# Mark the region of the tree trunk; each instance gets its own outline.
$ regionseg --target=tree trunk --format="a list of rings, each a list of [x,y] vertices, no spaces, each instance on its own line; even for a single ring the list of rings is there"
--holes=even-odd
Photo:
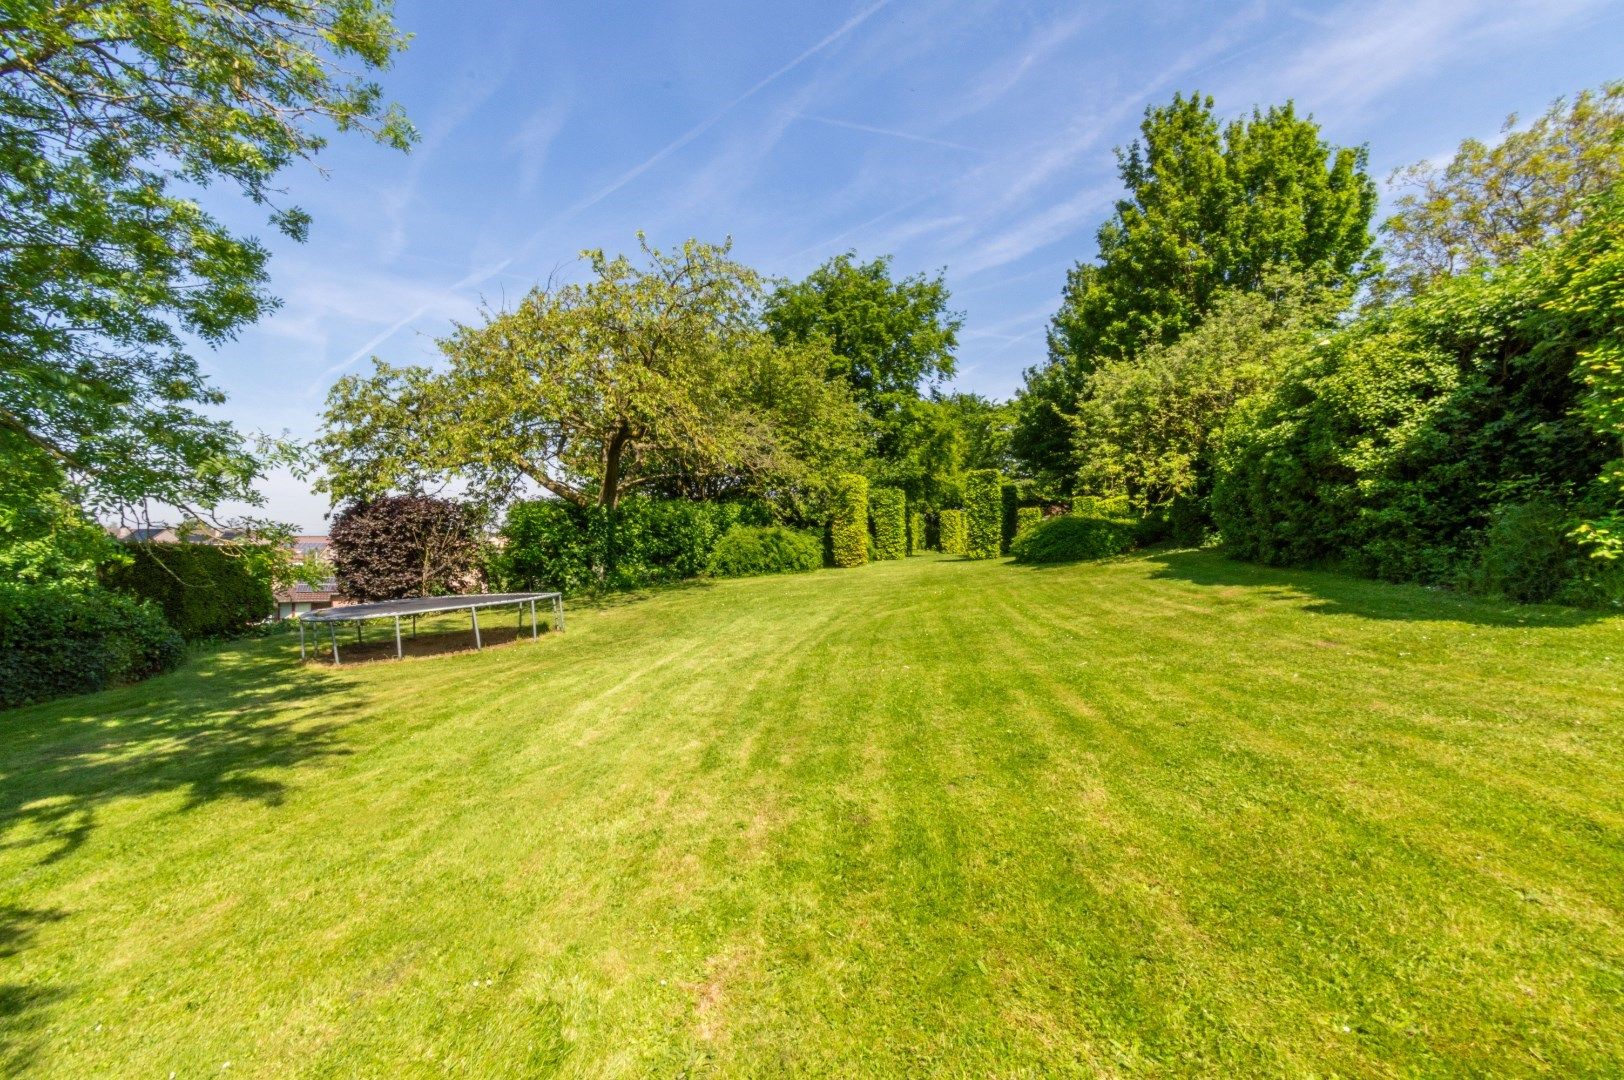
[[[600,489],[599,504],[611,510],[616,507],[619,498],[622,460],[625,449],[630,440],[630,433],[626,425],[622,424],[611,438],[605,450],[603,476]]]

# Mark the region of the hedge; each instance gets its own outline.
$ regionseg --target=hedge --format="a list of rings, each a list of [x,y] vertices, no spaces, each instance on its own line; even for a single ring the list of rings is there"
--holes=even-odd
[[[821,542],[815,534],[779,526],[734,525],[721,537],[711,555],[709,569],[715,577],[732,577],[779,573],[812,571],[821,567],[823,559]]]
[[[1123,553],[1134,548],[1139,522],[1131,518],[1069,514],[1047,518],[1019,534],[1011,549],[1016,561],[1023,563],[1053,563],[1097,559]]]
[[[965,556],[974,559],[996,558],[1002,551],[1003,522],[1002,479],[997,470],[972,470],[966,474],[965,482],[966,518],[966,537]]]
[[[0,709],[61,696],[94,691],[144,678],[176,667],[183,655],[183,641],[153,603],[101,588],[0,582]]]
[[[832,494],[832,517],[829,528],[832,562],[837,567],[854,567],[866,564],[869,552],[868,517],[868,482],[865,477],[854,474],[844,474],[835,479]]]
[[[1019,509],[1036,506],[1036,482],[1029,479],[1004,481],[1000,490],[1002,517],[1002,551],[1008,553],[1011,545],[1020,528]]]
[[[907,542],[906,495],[900,488],[880,487],[872,490],[869,496],[869,513],[873,523],[875,544],[875,557],[879,560],[903,559],[907,552]]]
[[[1039,506],[1017,507],[1015,528],[1011,543],[1029,529],[1035,527],[1043,521],[1043,511]]]
[[[765,504],[752,501],[708,502],[628,496],[613,510],[599,506],[582,507],[559,499],[532,500],[511,506],[501,531],[502,544],[489,560],[487,575],[503,590],[545,589],[574,594],[636,588],[708,574],[714,550],[723,535],[736,525],[769,525],[772,517]]]
[[[908,515],[908,555],[916,555],[926,550],[926,521],[925,516],[922,512],[914,511]]]
[[[103,566],[99,574],[103,584],[112,590],[156,603],[171,626],[187,640],[238,633],[271,615],[276,608],[269,576],[269,560],[252,558],[246,553],[203,543],[127,544],[129,559]]]
[[[939,512],[939,549],[946,554],[963,555],[966,551],[967,538],[966,515],[963,509],[952,509]]]

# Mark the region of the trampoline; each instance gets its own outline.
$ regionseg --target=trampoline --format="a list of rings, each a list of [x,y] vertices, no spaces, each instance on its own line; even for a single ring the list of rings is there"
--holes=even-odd
[[[336,629],[338,623],[354,622],[359,643],[362,621],[392,618],[397,659],[403,657],[401,618],[437,613],[466,610],[470,612],[476,649],[482,649],[478,615],[480,608],[517,606],[522,630],[525,607],[529,608],[532,638],[539,637],[536,605],[540,602],[551,602],[555,626],[564,631],[564,611],[562,594],[557,592],[529,592],[523,593],[459,595],[424,597],[345,605],[299,614],[301,661],[307,658],[305,623],[316,623],[329,625],[334,665],[341,664]]]

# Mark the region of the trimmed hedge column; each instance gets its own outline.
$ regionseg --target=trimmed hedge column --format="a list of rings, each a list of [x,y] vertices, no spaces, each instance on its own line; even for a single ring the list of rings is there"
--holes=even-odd
[[[833,513],[830,525],[831,545],[833,562],[836,567],[855,567],[865,565],[868,560],[868,480],[861,475],[845,474],[835,478],[833,494]]]
[[[1014,535],[1017,539],[1028,530],[1043,521],[1043,512],[1041,507],[1033,507],[1019,507],[1016,511],[1016,523]]]
[[[961,509],[952,509],[939,512],[939,547],[944,554],[965,555],[967,534],[965,512]]]
[[[997,558],[1002,552],[1003,522],[1002,476],[995,470],[972,470],[966,474],[965,489],[967,537],[965,555],[973,559]]]
[[[925,515],[918,511],[913,511],[908,516],[908,555],[916,555],[926,550],[926,522]]]
[[[875,548],[875,559],[880,560],[903,559],[907,552],[905,494],[900,488],[880,487],[872,490],[869,496],[869,513],[874,526]]]

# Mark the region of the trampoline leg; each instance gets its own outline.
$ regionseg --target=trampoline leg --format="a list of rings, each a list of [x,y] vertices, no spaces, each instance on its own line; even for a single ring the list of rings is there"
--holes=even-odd
[[[339,652],[336,640],[336,623],[329,623],[333,656],[334,666],[340,665]]]
[[[538,638],[538,631],[536,607],[535,600],[533,599],[529,602],[530,610],[530,619],[533,639]]]
[[[355,625],[357,644],[362,643],[362,620],[358,619],[355,621]]]
[[[307,658],[306,649],[306,643],[305,628],[301,620],[299,622],[300,644],[302,664]]]
[[[476,644],[476,649],[482,649],[482,645],[477,617],[477,608],[470,608],[473,628]]]
[[[417,614],[412,614],[412,636],[414,640],[417,636],[418,628],[418,618]]]
[[[557,622],[557,628],[561,631],[565,630],[564,605],[561,595],[554,598],[553,604]]]
[[[394,619],[395,642],[397,651],[397,659],[401,659],[403,655],[401,636],[400,618],[397,614]]]

